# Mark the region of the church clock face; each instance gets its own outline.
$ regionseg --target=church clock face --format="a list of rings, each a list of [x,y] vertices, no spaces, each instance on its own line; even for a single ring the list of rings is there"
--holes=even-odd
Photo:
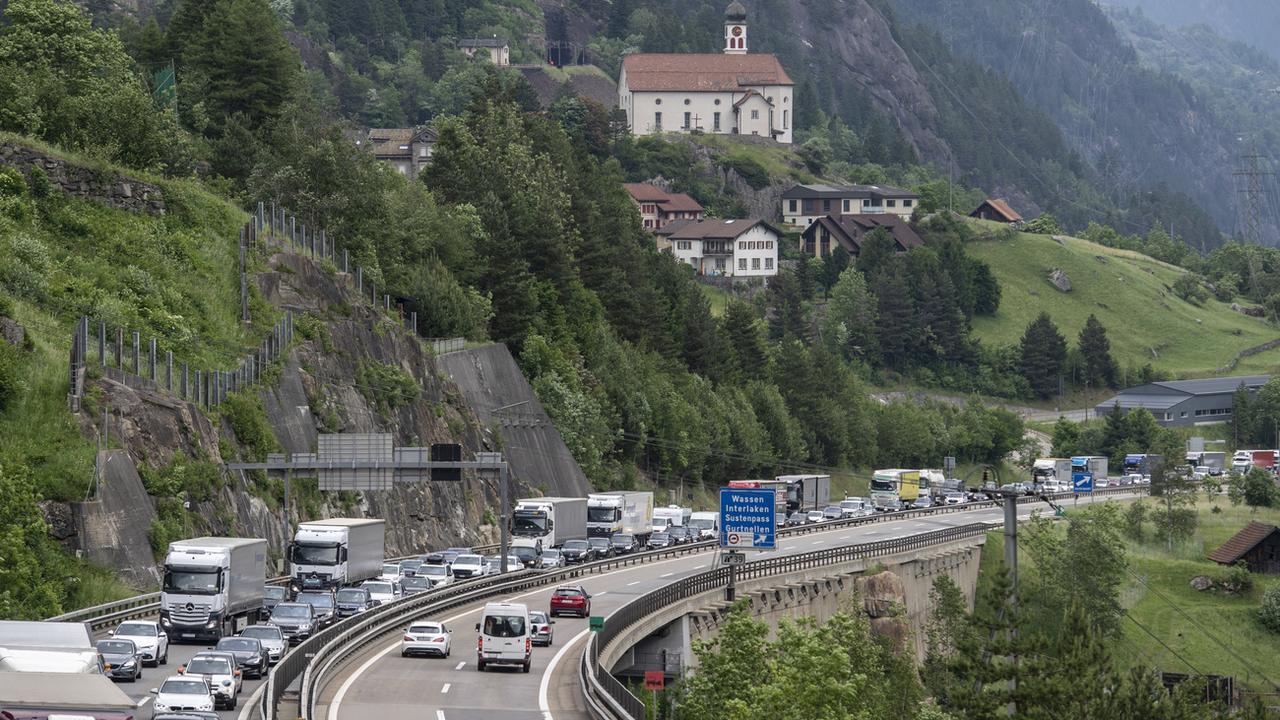
[[[743,33],[743,28],[740,26],[734,26],[731,31],[731,34],[735,37],[740,37]]]

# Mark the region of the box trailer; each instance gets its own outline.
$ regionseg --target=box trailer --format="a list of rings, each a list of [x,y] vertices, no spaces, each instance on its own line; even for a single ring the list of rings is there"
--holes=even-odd
[[[373,518],[333,518],[299,524],[288,550],[291,583],[295,591],[306,589],[333,589],[378,577],[381,573],[385,549],[385,520]]]
[[[0,709],[5,717],[22,718],[73,718],[77,720],[132,720],[143,717],[137,702],[131,699],[108,678],[102,675],[68,675],[56,673],[26,672],[18,673],[0,672]],[[146,717],[151,715],[149,707]]]
[[[512,514],[510,531],[513,542],[517,540],[529,542],[535,547],[548,548],[558,548],[568,540],[583,539],[587,538],[587,498],[541,497],[519,500]]]
[[[778,476],[776,480],[788,483],[788,508],[789,512],[816,510],[822,510],[830,505],[830,495],[831,479],[830,475],[788,475]]]

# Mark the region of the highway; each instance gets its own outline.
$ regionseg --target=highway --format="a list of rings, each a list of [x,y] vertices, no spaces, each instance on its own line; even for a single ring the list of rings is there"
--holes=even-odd
[[[422,720],[585,720],[586,716],[576,672],[587,629],[586,619],[556,618],[552,648],[534,648],[531,673],[505,668],[479,673],[475,667],[476,629],[482,602],[440,618],[453,633],[450,659],[399,656],[399,637],[381,642],[357,655],[330,681],[322,694],[315,720]],[[780,548],[774,553],[760,553],[750,559],[807,552],[833,547],[905,537],[944,528],[1003,519],[1001,508],[966,511],[855,526],[779,539]],[[682,578],[711,569],[716,554],[705,552],[624,568],[578,580],[592,596],[592,614],[606,616],[635,597]],[[531,609],[547,610],[554,587],[547,587],[508,597],[506,601],[527,603]],[[1045,511],[1048,505],[1037,503],[1019,506],[1019,517],[1026,518],[1035,510]]]

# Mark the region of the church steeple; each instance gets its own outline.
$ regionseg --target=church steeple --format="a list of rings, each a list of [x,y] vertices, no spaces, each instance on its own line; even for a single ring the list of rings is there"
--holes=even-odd
[[[725,12],[725,54],[747,54],[747,42],[746,9],[739,0],[732,0]]]

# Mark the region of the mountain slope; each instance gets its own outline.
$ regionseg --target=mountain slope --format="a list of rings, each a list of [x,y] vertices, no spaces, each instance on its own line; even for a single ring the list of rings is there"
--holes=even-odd
[[[1203,376],[1229,364],[1239,351],[1280,338],[1280,331],[1270,324],[1232,310],[1229,304],[1210,299],[1198,306],[1178,298],[1170,288],[1185,271],[1134,252],[1110,248],[1077,238],[1019,233],[1003,240],[994,232],[986,239],[966,245],[966,252],[989,263],[1003,290],[1003,300],[996,315],[974,318],[974,334],[988,344],[1017,343],[1026,327],[1041,311],[1048,312],[1072,345],[1089,314],[1095,314],[1107,329],[1113,353],[1122,368],[1133,370],[1147,363],[1180,376]],[[1048,282],[1048,274],[1057,267],[1065,271],[1071,283],[1071,292],[1063,293]]]

